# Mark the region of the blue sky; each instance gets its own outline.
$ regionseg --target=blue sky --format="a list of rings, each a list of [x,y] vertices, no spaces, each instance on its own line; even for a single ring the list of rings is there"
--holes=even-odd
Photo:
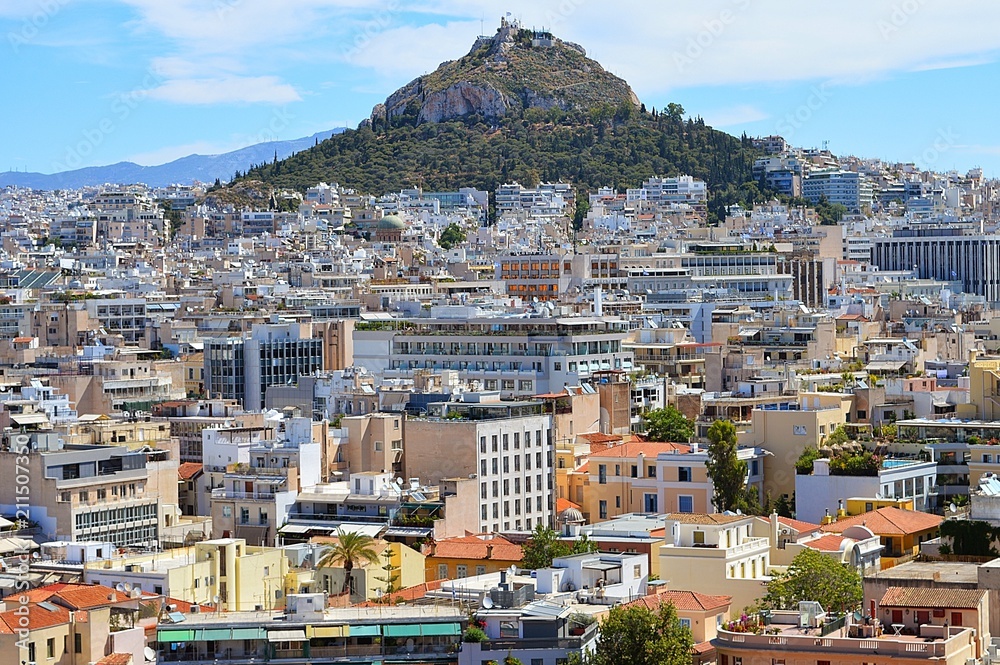
[[[835,4],[779,0],[696,0],[661,2],[578,0],[512,0],[505,4],[465,0],[1,0],[0,11],[0,81],[6,94],[0,108],[0,168],[47,172],[127,160],[153,165],[192,153],[219,153],[265,140],[297,138],[339,126],[355,126],[378,101],[409,80],[465,53],[482,27],[493,33],[503,12],[510,11],[527,26],[548,27],[560,37],[580,43],[607,68],[628,80],[646,106],[661,107],[672,101],[729,133],[783,134],[795,145],[814,147],[828,141],[833,152],[917,163],[936,170],[983,168],[988,176],[1000,177],[1000,132],[994,119],[1000,73],[1000,3],[983,0],[843,0]]]

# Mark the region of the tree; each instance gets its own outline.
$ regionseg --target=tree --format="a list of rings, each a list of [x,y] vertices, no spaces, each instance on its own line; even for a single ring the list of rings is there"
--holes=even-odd
[[[438,239],[438,243],[443,249],[448,250],[466,240],[466,234],[459,225],[455,223],[450,223],[442,232]]]
[[[824,445],[828,446],[841,445],[851,440],[844,425],[839,425],[830,434],[824,442]]]
[[[681,625],[674,607],[671,603],[661,603],[657,611],[638,605],[613,607],[601,625],[601,636],[592,655],[584,659],[590,665],[690,665],[692,656],[693,640],[690,630]]]
[[[706,469],[714,487],[713,503],[720,512],[733,511],[740,507],[745,496],[745,490],[747,470],[747,463],[738,458],[737,435],[735,425],[729,420],[716,420],[706,433],[710,441],[707,451]]]
[[[533,570],[550,567],[554,558],[597,551],[597,546],[584,535],[575,541],[571,543],[559,539],[555,531],[539,523],[535,529],[531,538],[524,544],[523,551],[522,567]]]
[[[393,550],[387,547],[383,553],[383,557],[385,561],[381,568],[384,572],[384,575],[375,577],[376,580],[385,584],[385,588],[383,591],[383,599],[387,601],[390,595],[399,589],[398,583],[400,578],[399,570],[400,566],[394,565],[392,560]]]
[[[785,573],[773,577],[768,586],[767,594],[763,600],[765,606],[774,609],[795,609],[799,601],[816,601],[826,610],[842,612],[852,610],[860,606],[863,598],[861,577],[857,570],[813,549],[805,549],[795,556]]]
[[[339,564],[343,567],[345,575],[341,593],[347,595],[350,591],[350,583],[354,566],[360,562],[375,563],[380,558],[374,547],[374,540],[371,536],[354,532],[345,532],[338,528],[337,537],[337,543],[329,547],[320,557],[316,563],[317,568]]]
[[[807,446],[802,452],[795,464],[797,474],[802,475],[810,475],[813,470],[813,464],[815,460],[823,457],[823,455],[815,446]]]
[[[687,442],[694,433],[694,423],[671,404],[665,408],[652,410],[643,415],[647,435],[651,440],[667,442]]]

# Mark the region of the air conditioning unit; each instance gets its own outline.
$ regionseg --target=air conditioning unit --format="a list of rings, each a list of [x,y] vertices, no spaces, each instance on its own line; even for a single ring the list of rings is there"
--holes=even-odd
[[[197,614],[201,612],[201,608],[200,606],[196,604],[192,604],[190,608],[190,613],[193,614]]]

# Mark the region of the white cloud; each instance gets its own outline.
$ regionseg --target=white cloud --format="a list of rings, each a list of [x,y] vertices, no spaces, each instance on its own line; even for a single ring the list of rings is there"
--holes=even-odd
[[[764,111],[752,105],[738,105],[736,106],[708,111],[700,114],[708,125],[719,128],[737,125],[742,125],[767,119],[771,116]]]
[[[275,104],[284,104],[301,100],[300,95],[292,86],[281,82],[278,78],[269,76],[251,77],[228,76],[221,78],[199,78],[167,80],[157,87],[145,91],[145,95],[152,99],[182,104],[264,103]]]

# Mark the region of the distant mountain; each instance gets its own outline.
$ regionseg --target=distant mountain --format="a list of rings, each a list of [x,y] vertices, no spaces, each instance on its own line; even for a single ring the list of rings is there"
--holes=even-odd
[[[304,190],[320,181],[335,182],[373,195],[418,186],[434,192],[468,186],[493,192],[498,184],[515,180],[528,187],[540,181],[565,181],[589,191],[605,185],[620,189],[639,186],[649,176],[687,174],[708,182],[711,194],[708,206],[711,220],[724,218],[726,205],[746,202],[761,194],[752,176],[752,161],[760,154],[747,137],[738,138],[707,126],[700,118],[686,118],[684,109],[674,103],[659,111],[642,106],[627,83],[587,57],[582,47],[505,22],[493,37],[479,37],[469,53],[404,86],[388,97],[356,130],[349,130],[276,164],[269,160],[251,170],[235,185]],[[267,201],[267,190],[259,193]]]
[[[91,167],[51,174],[16,172],[0,172],[0,187],[13,185],[43,190],[70,189],[107,184],[135,184],[140,183],[155,187],[177,184],[190,184],[195,180],[211,184],[217,179],[228,182],[237,171],[247,171],[251,166],[272,162],[276,156],[280,160],[312,147],[317,143],[343,131],[342,127],[299,139],[261,143],[220,155],[190,155],[159,166],[143,166],[130,162],[122,162],[107,166]]]

